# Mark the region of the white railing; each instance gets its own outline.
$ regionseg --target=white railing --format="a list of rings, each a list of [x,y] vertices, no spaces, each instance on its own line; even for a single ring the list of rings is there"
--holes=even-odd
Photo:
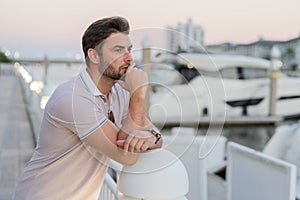
[[[102,186],[98,200],[116,200],[120,199],[118,197],[117,185],[116,183],[111,176],[107,173],[106,174],[104,180],[103,186]]]
[[[278,200],[295,200],[296,194],[297,167],[295,165],[252,149],[230,141],[227,146],[228,156],[226,172],[227,182],[227,200],[263,200],[267,199]]]

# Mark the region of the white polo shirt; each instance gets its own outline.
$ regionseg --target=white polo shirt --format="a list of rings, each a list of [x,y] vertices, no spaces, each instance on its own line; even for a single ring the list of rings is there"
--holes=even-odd
[[[38,143],[34,153],[27,165],[16,188],[14,199],[31,200],[55,200],[60,199],[65,200],[86,199],[97,199],[103,182],[104,176],[107,170],[109,158],[101,153],[84,144],[81,140],[86,137],[102,125],[107,121],[107,106],[99,96],[101,94],[85,69],[80,74],[57,88],[47,103],[44,113]],[[110,109],[113,111],[116,125],[120,129],[122,119],[126,117],[128,111],[129,97],[129,93],[116,83],[112,89],[110,95]]]

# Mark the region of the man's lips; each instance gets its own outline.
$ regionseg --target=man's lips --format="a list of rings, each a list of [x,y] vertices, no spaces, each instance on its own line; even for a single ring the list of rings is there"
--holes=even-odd
[[[129,67],[122,67],[121,70],[125,72],[123,73],[126,73],[128,68]]]
[[[129,64],[127,64],[121,67],[121,69],[125,71],[125,74],[129,66]]]

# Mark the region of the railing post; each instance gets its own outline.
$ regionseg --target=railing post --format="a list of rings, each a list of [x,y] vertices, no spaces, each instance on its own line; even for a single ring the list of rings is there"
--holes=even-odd
[[[178,157],[177,157],[171,152],[164,149],[154,149],[156,150],[151,150],[144,153],[140,153],[138,161],[134,165],[130,166],[124,166],[120,174],[118,185],[118,190],[123,194],[120,198],[120,200],[140,200],[144,199],[177,200],[188,200],[184,197],[188,192],[189,188],[189,184],[187,172],[183,164]]]
[[[270,83],[270,88],[269,107],[269,116],[273,116],[276,114],[276,110],[277,92],[277,81],[279,73],[279,69],[281,68],[282,64],[282,63],[280,60],[281,53],[277,46],[273,46],[271,52],[271,64]]]

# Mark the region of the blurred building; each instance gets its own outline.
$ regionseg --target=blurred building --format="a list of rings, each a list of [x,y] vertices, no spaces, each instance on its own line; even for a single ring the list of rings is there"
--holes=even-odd
[[[279,41],[265,40],[261,37],[259,40],[252,43],[246,44],[226,43],[210,45],[204,45],[204,31],[202,27],[193,23],[192,19],[188,19],[186,23],[178,23],[175,27],[167,26],[167,49],[174,53],[184,52],[197,53],[209,52],[210,53],[217,53],[234,54],[250,56],[259,57],[267,59],[270,59],[270,53],[273,46],[276,45],[280,49],[281,53],[281,59],[284,65],[284,68],[293,69],[300,69],[300,34],[299,37],[284,41]]]
[[[204,32],[201,26],[193,24],[192,19],[188,19],[186,23],[178,23],[176,27],[167,26],[167,46],[168,50],[169,50],[176,53],[179,52],[203,52],[204,48],[204,41],[203,43]]]
[[[207,51],[213,53],[218,53],[235,54],[251,56],[260,57],[270,59],[270,54],[271,48],[275,45],[280,49],[281,53],[281,60],[284,62],[284,68],[295,69],[300,67],[300,35],[299,37],[285,41],[274,41],[266,40],[262,39],[262,38],[255,42],[247,44],[243,44],[225,43],[214,45],[207,45],[206,48]]]

